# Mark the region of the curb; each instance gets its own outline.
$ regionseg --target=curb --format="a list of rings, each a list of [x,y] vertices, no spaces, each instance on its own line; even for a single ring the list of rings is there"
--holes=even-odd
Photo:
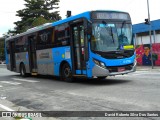
[[[151,66],[146,66],[148,67],[142,66],[137,66],[136,69],[138,71],[160,71],[160,66],[157,66],[153,67],[153,70]]]

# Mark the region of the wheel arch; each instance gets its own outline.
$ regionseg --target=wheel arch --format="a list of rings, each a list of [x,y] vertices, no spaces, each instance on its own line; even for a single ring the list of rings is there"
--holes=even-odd
[[[61,72],[62,68],[61,70],[62,66],[66,63],[69,64],[70,68],[72,69],[71,65],[68,61],[64,60],[60,63],[59,70],[59,76],[61,76]]]

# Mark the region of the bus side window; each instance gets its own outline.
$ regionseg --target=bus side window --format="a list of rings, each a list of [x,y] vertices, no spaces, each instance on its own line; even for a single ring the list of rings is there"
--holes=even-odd
[[[15,40],[15,45],[16,47],[15,52],[26,52],[27,50],[27,41],[25,36],[17,38]]]
[[[53,29],[54,28],[48,28],[44,30],[38,32],[37,46],[38,49],[45,49],[53,47],[52,39],[53,37],[52,38],[53,31],[52,33]]]
[[[15,41],[15,45],[16,47],[15,51],[16,53],[21,52],[21,46],[22,42],[21,44],[21,38],[17,38]]]
[[[69,27],[68,23],[66,23],[55,27],[55,44],[57,47],[61,46],[65,46],[69,45],[70,34],[69,31]]]
[[[6,48],[7,54],[10,54],[10,50],[9,41],[7,41],[6,44]]]
[[[52,36],[51,43],[53,46],[55,39],[55,31],[53,27]]]
[[[28,39],[27,41],[26,36],[23,36],[22,40],[24,41],[24,48],[23,46],[24,52],[28,51]]]

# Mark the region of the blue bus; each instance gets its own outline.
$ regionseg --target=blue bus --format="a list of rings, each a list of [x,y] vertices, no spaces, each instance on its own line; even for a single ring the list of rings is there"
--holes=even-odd
[[[5,49],[7,69],[13,71],[20,73],[21,76],[34,75],[47,75],[60,76],[61,79],[68,81],[72,81],[75,77],[96,78],[103,79],[108,76],[121,75],[136,71],[136,58],[134,48],[134,44],[132,32],[132,25],[130,16],[127,12],[115,11],[98,10],[96,11],[89,11],[73,16],[67,18],[56,22],[46,24],[32,28],[23,33],[10,37],[5,40]]]

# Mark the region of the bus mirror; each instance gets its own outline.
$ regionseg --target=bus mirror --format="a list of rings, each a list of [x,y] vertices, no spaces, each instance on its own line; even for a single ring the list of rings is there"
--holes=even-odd
[[[71,11],[67,11],[67,16],[66,14],[67,18],[70,17],[71,17]]]

